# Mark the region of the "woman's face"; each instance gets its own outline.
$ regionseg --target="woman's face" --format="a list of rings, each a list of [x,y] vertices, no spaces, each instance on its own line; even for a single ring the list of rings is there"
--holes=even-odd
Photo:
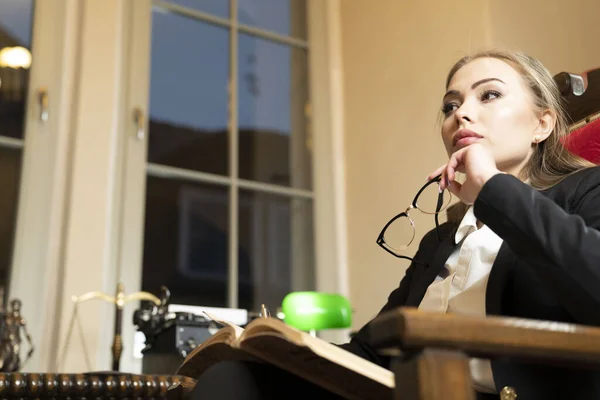
[[[498,169],[505,172],[517,174],[530,155],[540,121],[534,110],[532,95],[519,74],[514,68],[505,62],[494,58],[479,58],[470,62],[458,70],[451,80],[446,94],[443,100],[444,121],[442,127],[442,136],[444,144],[449,155],[462,148],[476,142],[488,147],[494,156]]]

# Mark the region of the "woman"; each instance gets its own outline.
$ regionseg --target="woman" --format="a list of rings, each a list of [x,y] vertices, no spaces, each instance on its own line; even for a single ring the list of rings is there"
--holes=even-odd
[[[503,51],[482,52],[460,60],[449,73],[443,104],[442,138],[450,160],[430,175],[429,180],[441,173],[440,189],[447,189],[460,199],[464,209],[459,219],[440,226],[441,242],[433,231],[423,237],[418,251],[399,287],[390,295],[384,311],[404,305],[432,311],[464,313],[474,315],[499,315],[596,325],[600,323],[600,169],[567,152],[561,144],[561,138],[567,134],[566,117],[560,105],[560,94],[551,75],[538,61],[521,54]],[[575,371],[496,361],[472,360],[470,365],[475,388],[481,393],[497,393],[507,386],[515,388],[520,398],[531,399],[571,398],[576,399],[600,398],[600,373],[593,371]],[[388,360],[376,354],[367,344],[365,328],[344,348],[381,365],[387,365]],[[455,180],[457,170],[466,174],[462,184]]]
[[[461,201],[463,210],[458,218],[425,235],[414,258],[398,288],[391,293],[383,311],[402,306],[413,306],[430,311],[464,313],[475,315],[501,315],[593,325],[600,324],[600,169],[567,152],[561,145],[561,138],[567,134],[566,118],[560,104],[560,94],[549,72],[536,60],[521,54],[505,51],[490,51],[463,58],[450,70],[446,85],[447,92],[443,98],[441,135],[450,160],[430,175],[429,180],[441,174],[440,188],[451,192]],[[561,398],[584,399],[600,398],[600,373],[593,371],[577,371],[496,360],[491,362],[475,359],[470,364],[474,384],[480,398],[496,398],[504,386],[513,387],[522,399],[542,399]],[[197,385],[205,391],[220,379],[231,379],[233,375],[246,386],[241,390],[247,398],[267,398],[303,389],[323,398],[324,392],[292,376],[269,367],[238,363],[225,363],[206,372]],[[351,341],[341,347],[387,368],[390,360],[381,356],[368,344],[367,330],[364,326]],[[464,172],[465,178],[462,184],[455,180],[456,172]]]

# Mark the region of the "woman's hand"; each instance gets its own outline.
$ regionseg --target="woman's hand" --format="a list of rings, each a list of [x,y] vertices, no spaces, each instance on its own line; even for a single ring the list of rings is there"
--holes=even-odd
[[[450,158],[447,164],[439,168],[428,177],[429,181],[442,173],[442,178],[440,184],[442,190],[447,189],[464,203],[470,205],[474,203],[485,183],[493,176],[502,172],[497,169],[493,155],[487,148],[480,144],[474,143],[453,153]],[[457,171],[466,174],[466,181],[462,184],[455,181],[455,175]]]

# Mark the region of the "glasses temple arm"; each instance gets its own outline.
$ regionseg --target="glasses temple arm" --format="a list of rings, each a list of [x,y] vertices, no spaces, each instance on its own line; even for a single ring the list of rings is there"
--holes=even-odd
[[[440,192],[437,203],[436,208],[435,216],[434,216],[436,227],[436,232],[438,240],[439,241],[441,241],[441,238],[439,230],[439,213],[441,208],[443,204],[443,196],[444,196],[443,192]]]

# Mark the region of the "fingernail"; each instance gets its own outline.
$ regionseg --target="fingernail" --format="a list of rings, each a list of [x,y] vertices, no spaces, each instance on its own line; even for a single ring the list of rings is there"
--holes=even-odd
[[[443,192],[443,189],[442,189],[440,184],[438,184],[438,190],[440,194]]]

